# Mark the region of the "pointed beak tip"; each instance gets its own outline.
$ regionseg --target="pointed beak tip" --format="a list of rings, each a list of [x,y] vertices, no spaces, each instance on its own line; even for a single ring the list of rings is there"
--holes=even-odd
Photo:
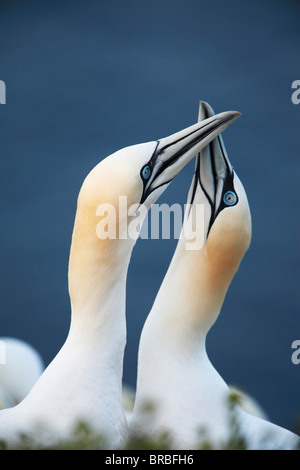
[[[228,119],[228,123],[230,124],[242,115],[243,114],[237,111],[229,111],[228,114],[229,118]]]
[[[242,113],[238,111],[234,110],[230,111],[227,112],[234,117],[236,117],[236,118],[240,116]]]
[[[215,114],[212,107],[205,101],[201,100],[200,99],[199,104],[198,122],[202,121],[204,119],[209,118],[215,116]],[[221,113],[219,113],[221,119],[221,115],[226,116],[226,121],[228,118],[228,124],[230,124],[235,120],[242,115],[242,113],[238,111],[234,110],[235,111],[229,111]]]

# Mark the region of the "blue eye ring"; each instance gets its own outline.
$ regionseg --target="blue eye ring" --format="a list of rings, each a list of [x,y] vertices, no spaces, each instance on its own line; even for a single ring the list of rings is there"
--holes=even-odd
[[[150,177],[151,173],[151,169],[149,165],[145,165],[142,169],[141,171],[141,175],[144,180],[148,180]]]
[[[224,194],[223,199],[223,201],[225,205],[230,206],[232,206],[236,204],[238,199],[237,200],[237,195],[232,191],[228,191]]]

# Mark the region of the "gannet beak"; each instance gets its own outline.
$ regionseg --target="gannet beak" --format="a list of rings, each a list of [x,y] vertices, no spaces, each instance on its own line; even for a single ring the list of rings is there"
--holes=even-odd
[[[241,113],[234,111],[229,111],[210,116],[194,125],[165,138],[159,139],[154,152],[146,166],[151,170],[151,177],[144,181],[144,185],[142,197],[140,202],[143,203],[153,191],[171,182],[172,180],[188,162],[210,142],[214,139],[230,125],[233,121],[239,117]]]
[[[207,236],[219,212],[227,206],[231,206],[236,205],[238,201],[238,197],[234,190],[234,172],[226,151],[222,136],[218,135],[214,140],[209,143],[202,151],[198,153],[196,161],[196,176],[205,195],[209,203],[211,211],[207,234]],[[214,111],[208,103],[200,102],[198,119],[205,122],[214,115]]]

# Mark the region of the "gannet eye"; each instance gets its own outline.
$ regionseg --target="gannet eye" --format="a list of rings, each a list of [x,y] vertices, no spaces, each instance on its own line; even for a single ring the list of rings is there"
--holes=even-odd
[[[236,204],[237,200],[237,195],[232,191],[228,191],[224,194],[223,198],[223,202],[228,206],[231,206]]]
[[[141,175],[144,180],[150,179],[149,178],[151,174],[151,170],[149,165],[147,165],[143,167],[141,171]]]

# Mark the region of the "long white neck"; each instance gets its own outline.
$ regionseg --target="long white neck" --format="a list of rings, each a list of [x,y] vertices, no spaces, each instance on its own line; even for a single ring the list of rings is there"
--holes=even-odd
[[[170,348],[173,355],[181,355],[183,350],[193,352],[197,348],[201,351],[205,346],[206,335],[218,316],[234,272],[229,272],[226,277],[211,261],[205,247],[198,251],[187,251],[182,243],[177,249],[156,298],[151,311],[145,323],[144,330],[152,330],[154,343],[159,338],[166,349]],[[142,336],[140,347],[144,347],[144,340]]]
[[[139,349],[137,392],[137,405],[144,400],[168,400],[167,395],[176,389],[182,389],[182,382],[186,376],[191,382],[197,375],[197,380],[201,381],[201,389],[206,378],[208,383],[215,383],[208,376],[208,370],[215,372],[206,355],[205,342],[207,333],[216,319],[220,310],[230,282],[230,275],[224,282],[224,277],[216,271],[208,258],[205,248],[196,252],[185,250],[184,243],[179,243],[173,258],[142,332]],[[188,399],[188,389],[186,397]]]
[[[102,240],[97,237],[96,228],[97,220],[95,207],[82,206],[79,202],[74,227],[69,264],[69,290],[71,302],[72,314],[71,325],[68,339],[68,343],[77,345],[84,344],[84,348],[92,347],[98,357],[99,363],[111,364],[112,371],[117,366],[118,372],[122,371],[123,355],[126,339],[125,305],[126,301],[126,279],[133,243],[128,240],[108,239]]]
[[[72,313],[69,334],[63,346],[22,404],[22,413],[31,420],[37,420],[55,428],[55,435],[67,432],[80,421],[86,422],[110,440],[111,445],[120,445],[125,438],[127,426],[122,401],[122,382],[123,358],[126,339],[125,302],[126,276],[132,248],[129,240],[100,240],[96,233],[97,218],[95,205],[81,204],[79,199],[73,232],[69,264],[69,289]]]

